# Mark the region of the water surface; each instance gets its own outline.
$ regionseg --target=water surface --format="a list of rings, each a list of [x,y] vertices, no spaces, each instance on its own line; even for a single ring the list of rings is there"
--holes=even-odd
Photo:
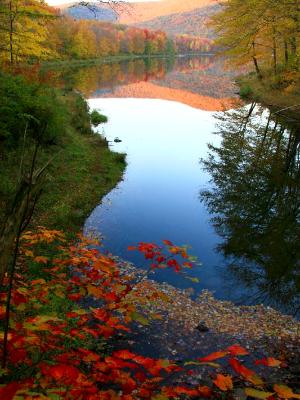
[[[234,73],[224,69],[221,61],[206,57],[173,61],[157,60],[150,65],[142,61],[97,67],[82,69],[66,74],[67,78],[88,97],[90,106],[108,115],[109,123],[98,130],[109,139],[113,150],[127,153],[127,166],[123,181],[103,199],[86,221],[85,231],[94,230],[103,235],[103,245],[106,250],[144,267],[142,257],[126,248],[141,241],[159,243],[166,238],[177,244],[189,244],[192,248],[191,253],[197,256],[203,265],[191,273],[200,278],[199,285],[171,272],[161,271],[154,278],[182,288],[193,287],[196,294],[205,288],[214,292],[216,297],[246,304],[264,303],[295,314],[299,306],[299,199],[299,127],[292,127],[257,106],[244,106],[234,103],[236,89],[233,80]],[[238,110],[223,113],[221,108]],[[117,136],[122,143],[113,142]]]

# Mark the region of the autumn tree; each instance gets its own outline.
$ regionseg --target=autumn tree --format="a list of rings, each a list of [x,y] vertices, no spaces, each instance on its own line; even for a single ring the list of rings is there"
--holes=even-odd
[[[44,59],[49,57],[51,53],[46,44],[48,36],[47,26],[46,21],[54,17],[53,13],[49,7],[45,6],[42,2],[34,0],[27,1],[23,0],[2,0],[0,6],[0,42],[1,60],[9,61],[11,65],[25,59],[32,58]]]
[[[258,77],[261,78],[263,74],[262,71],[271,65],[275,76],[281,69],[297,69],[299,54],[298,44],[300,37],[300,0],[284,0],[280,2],[273,0],[230,0],[223,4],[221,12],[214,16],[211,22],[218,36],[216,42],[233,61],[239,64],[245,64],[252,62]]]

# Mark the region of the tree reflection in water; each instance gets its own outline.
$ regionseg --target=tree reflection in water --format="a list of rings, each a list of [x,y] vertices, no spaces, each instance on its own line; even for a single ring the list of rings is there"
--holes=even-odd
[[[256,105],[256,103],[238,110],[225,112],[218,119],[218,133],[222,140],[220,147],[209,146],[209,157],[202,161],[206,170],[211,174],[213,189],[201,193],[201,198],[206,204],[212,216],[212,223],[223,241],[217,248],[225,257],[228,264],[227,273],[232,285],[235,279],[241,281],[249,288],[253,288],[253,296],[247,301],[252,304],[263,302],[295,314],[299,313],[300,305],[300,240],[300,126],[286,125],[285,121]]]

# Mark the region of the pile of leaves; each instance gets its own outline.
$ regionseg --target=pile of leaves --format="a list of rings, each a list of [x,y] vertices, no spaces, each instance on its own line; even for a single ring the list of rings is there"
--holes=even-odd
[[[41,228],[36,232],[24,233],[11,296],[11,309],[6,349],[2,352],[0,398],[7,400],[51,399],[114,400],[152,399],[156,400],[190,398],[233,399],[236,389],[242,390],[245,398],[272,399],[287,399],[300,397],[285,385],[265,383],[254,370],[247,367],[241,359],[249,356],[248,350],[237,344],[195,360],[188,360],[178,363],[171,360],[155,359],[136,354],[127,349],[116,350],[111,344],[116,335],[129,332],[133,321],[144,322],[145,314],[135,306],[134,297],[143,297],[142,282],[132,282],[132,277],[121,273],[115,261],[100,252],[93,241],[81,238],[76,245],[67,245],[62,232]],[[145,258],[151,261],[151,268],[171,268],[179,272],[184,268],[190,268],[192,264],[185,248],[176,246],[165,240],[163,246],[141,243],[135,248],[144,254]],[[217,371],[209,375],[204,383],[200,381],[195,384],[175,385],[176,377],[191,376],[202,365],[208,365]],[[1,325],[0,340],[3,349],[8,283],[8,277],[0,294],[1,305],[0,310]],[[276,368],[285,367],[285,362],[270,357],[255,361],[255,364]],[[146,300],[154,302],[164,300],[166,296],[158,291]],[[215,363],[217,359],[222,359],[222,365]]]

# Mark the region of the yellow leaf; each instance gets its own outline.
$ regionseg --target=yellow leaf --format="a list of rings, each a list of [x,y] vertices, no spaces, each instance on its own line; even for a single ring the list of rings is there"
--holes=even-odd
[[[292,389],[285,385],[281,385],[275,384],[273,387],[273,388],[279,396],[280,398],[287,399],[300,399],[300,394],[297,394],[293,393]]]
[[[0,340],[4,340],[4,332],[0,332]],[[8,340],[10,340],[12,338],[12,334],[10,333],[9,332],[7,338],[8,336]]]
[[[25,250],[24,253],[25,256],[30,257],[34,257],[34,253],[30,250]]]
[[[221,366],[220,364],[212,362],[198,362],[190,361],[192,362],[187,362],[184,364],[185,366],[192,365],[206,365],[210,366],[214,368],[220,368]]]
[[[248,396],[250,396],[257,399],[268,399],[268,397],[272,396],[274,393],[262,391],[256,389],[250,388],[246,388],[245,390],[245,394]]]
[[[97,298],[102,297],[103,293],[100,287],[99,286],[95,286],[90,284],[88,285],[87,286],[88,295],[92,296]]]
[[[264,384],[263,380],[258,376],[258,375],[254,374],[250,376],[249,376],[246,378],[247,380],[255,385],[260,386]]]

